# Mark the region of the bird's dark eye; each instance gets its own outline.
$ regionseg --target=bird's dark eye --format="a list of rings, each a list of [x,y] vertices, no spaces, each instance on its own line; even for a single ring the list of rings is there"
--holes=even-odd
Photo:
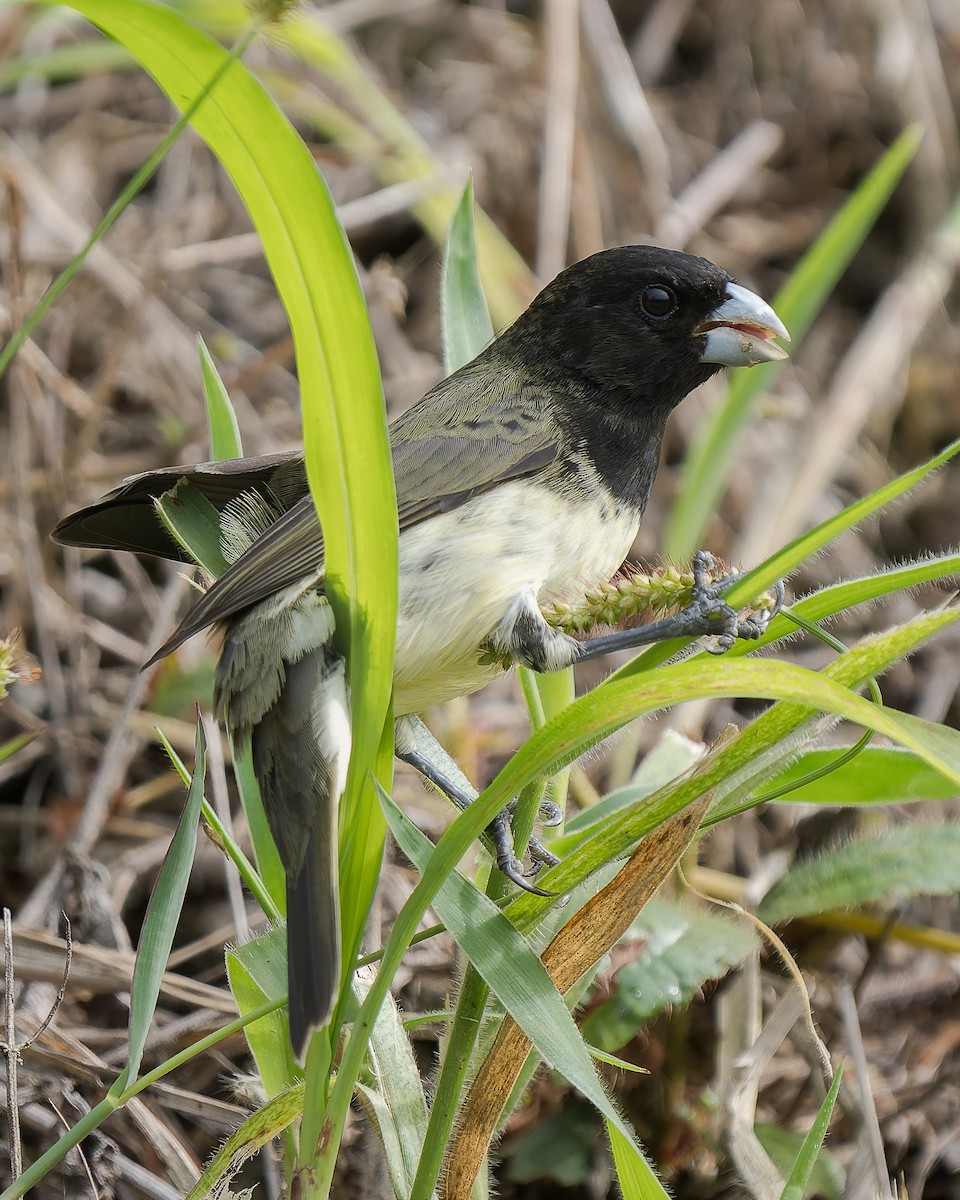
[[[662,319],[672,314],[677,305],[677,297],[673,291],[663,285],[648,285],[641,294],[640,299],[641,306],[647,315],[654,318]]]

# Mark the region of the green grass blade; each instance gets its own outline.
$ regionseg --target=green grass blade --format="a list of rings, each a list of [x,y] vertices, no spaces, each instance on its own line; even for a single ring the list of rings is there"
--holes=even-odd
[[[124,1075],[124,1086],[129,1087],[137,1077],[145,1043],[152,1025],[161,983],[180,916],[195,855],[199,818],[204,787],[206,743],[202,723],[198,721],[197,729],[194,772],[184,808],[149,900],[139,941],[131,990],[128,1063]]]
[[[218,510],[193,486],[184,480],[157,502],[158,514],[172,535],[187,551],[190,556],[214,576],[221,574],[227,565],[220,548],[220,520]],[[275,844],[268,828],[258,785],[253,771],[251,750],[248,746],[234,760],[234,774],[247,820],[259,873],[275,908],[282,912],[285,908],[285,876]]]
[[[129,204],[148,182],[180,135],[219,84],[234,59],[240,57],[254,37],[255,29],[248,27],[233,51],[221,57],[204,77],[196,79],[195,85],[183,98],[182,115],[147,160],[134,174],[93,230],[84,244],[46,290],[23,322],[0,351],[0,377],[4,374],[13,358],[80,271],[92,248],[99,243]],[[118,0],[104,0],[100,7],[117,10]],[[80,8],[79,2],[70,6]]]
[[[281,914],[285,913],[286,897],[286,877],[280,857],[268,826],[258,783],[253,769],[252,750],[249,746],[234,757],[234,776],[247,822],[258,872],[276,910]]]
[[[228,565],[223,555],[220,543],[220,517],[218,511],[197,488],[182,479],[175,487],[163,495],[156,503],[158,515],[169,532],[194,560],[213,576],[217,577],[225,571]]]
[[[875,222],[917,150],[923,132],[912,126],[899,136],[842,207],[772,302],[774,307],[798,344]],[[750,418],[755,397],[771,386],[782,365],[771,364],[735,373],[724,402],[707,417],[691,447],[681,475],[680,488],[663,537],[664,553],[673,561],[686,562],[695,550],[711,513],[715,512],[732,464],[741,428]]]
[[[227,1186],[247,1160],[251,1158],[265,1145],[288,1129],[303,1111],[304,1089],[301,1084],[273,1097],[248,1117],[233,1131],[206,1166],[201,1177],[183,1200],[204,1200],[211,1196],[220,1197],[243,1194],[232,1190]]]
[[[663,788],[638,807],[610,817],[586,843],[543,877],[543,886],[564,893],[687,805],[710,790],[723,797],[736,785],[740,773],[754,768],[758,757],[788,741],[820,711],[836,713],[901,742],[946,776],[960,780],[960,733],[874,705],[849,691],[957,619],[957,611],[929,614],[851,649],[818,675],[785,663],[769,662],[763,678],[743,676],[737,683],[725,673],[734,666],[752,668],[764,665],[746,660],[735,662],[691,660],[632,681],[639,690],[631,693],[629,681],[608,681],[535,733],[476,802],[493,813],[531,775],[555,769],[558,762],[568,761],[626,722],[628,712],[636,716],[676,702],[676,689],[707,692],[731,684],[740,696],[755,695],[755,685],[793,691],[797,699],[774,705],[723,749],[713,752],[695,773]],[[510,903],[510,917],[525,933],[538,922],[550,902],[525,894]],[[783,767],[779,758],[768,767],[765,778]],[[704,670],[697,680],[697,662]]]
[[[786,576],[841,535],[896,501],[922,482],[934,471],[955,457],[960,450],[959,438],[921,465],[904,473],[797,538],[764,562],[748,572],[726,593],[726,599],[734,607],[747,603],[779,579]],[[960,555],[938,556],[873,576],[836,585],[798,603],[797,612],[811,620],[817,620],[848,607],[876,598],[900,587],[908,587],[955,573]],[[671,639],[650,647],[621,667],[611,678],[627,677],[663,665],[688,643],[685,639]],[[774,620],[763,638],[757,642],[738,642],[728,656],[740,656],[795,632],[797,627],[784,615]]]
[[[695,659],[632,679],[612,680],[579,699],[531,737],[480,797],[485,811],[489,802],[491,816],[536,775],[562,767],[637,716],[687,700],[736,695],[798,702],[808,710],[830,712],[883,733],[917,751],[928,762],[960,782],[960,734],[955,751],[933,735],[942,727],[923,722],[924,733],[909,725],[903,714],[874,705],[835,683],[825,673],[817,674],[784,662]],[[943,613],[944,625],[956,620],[960,612]],[[874,647],[878,658],[885,654],[886,643]],[[911,648],[906,643],[896,649],[897,657]]]
[[[921,465],[902,474],[795,539],[756,568],[748,572],[728,593],[729,602],[735,607],[752,599],[757,593],[788,574],[843,534],[890,505],[927,479],[932,473],[955,457],[960,451],[960,438]]]
[[[433,901],[441,919],[489,987],[540,1054],[571,1083],[633,1144],[634,1136],[602,1087],[589,1051],[563,999],[536,953],[503,914],[485,895],[455,871],[449,871],[440,884]],[[386,795],[382,797],[390,828],[401,848],[425,878],[435,851],[429,840]]]
[[[822,1103],[812,1126],[805,1138],[799,1154],[779,1200],[804,1200],[805,1190],[826,1138],[830,1121],[836,1104],[843,1076],[844,1062],[838,1064],[831,1086]]]
[[[616,1125],[607,1120],[605,1124],[613,1157],[617,1181],[624,1200],[669,1200],[670,1195],[660,1182],[652,1165],[633,1141],[624,1137]]]
[[[0,92],[6,93],[15,89],[26,79],[42,80],[49,86],[114,71],[131,70],[135,66],[129,54],[122,46],[98,39],[54,46],[38,53],[19,53],[15,59],[8,59],[0,64]]]
[[[371,768],[390,775],[381,747],[392,682],[396,611],[397,519],[381,386],[371,332],[350,250],[312,156],[283,114],[242,64],[234,63],[195,115],[192,122],[233,179],[257,230],[293,332],[303,404],[307,473],[327,537],[327,591],[336,616],[339,645],[346,653],[353,718],[353,751],[347,788],[341,808],[341,878],[351,904],[344,907],[344,947],[359,941],[379,863],[375,824],[382,820],[369,777]],[[184,106],[225,60],[223,48],[172,10],[140,0],[77,0],[71,5],[129,48],[176,104]],[[309,1120],[321,1120],[322,1105],[309,1104]],[[305,1141],[316,1145],[318,1130],[304,1128]]]
[[[258,869],[262,880],[273,903],[280,912],[285,912],[286,895],[285,876],[279,855],[268,827],[259,787],[253,768],[252,749],[248,746],[238,753],[235,749],[234,775],[247,821]],[[202,338],[198,338],[203,388],[209,427],[212,459],[219,460],[243,457],[243,450],[239,425],[234,408],[211,355]],[[213,519],[214,513],[207,512],[208,520]]]
[[[409,1196],[416,1172],[417,1162],[427,1131],[427,1105],[419,1067],[414,1057],[412,1046],[393,998],[387,995],[375,1022],[370,1039],[368,1060],[375,1086],[365,1089],[366,1098],[375,1118],[384,1148],[395,1196]],[[361,1003],[370,989],[370,972],[357,972],[354,982],[355,991]]]
[[[283,910],[266,888],[262,877],[244,853],[209,802],[203,799],[201,805],[202,816],[209,828],[209,832],[234,864],[243,883],[257,902],[268,919],[282,920]],[[174,748],[164,734],[161,728],[156,727],[156,732],[165,752],[188,789],[192,782],[190,774]]]
[[[239,426],[234,408],[211,355],[203,339],[198,336],[198,348],[200,357],[202,380],[210,435],[211,457],[217,461],[243,457],[242,441]]]
[[[447,374],[451,374],[478,355],[493,340],[493,329],[480,278],[474,217],[473,182],[469,178],[453,216],[444,248],[440,292],[440,312],[444,367]]]
[[[15,755],[15,754],[33,741],[37,735],[35,732],[28,732],[16,736],[12,738],[0,745],[0,766]]]
[[[785,802],[856,806],[950,799],[958,794],[957,784],[906,750],[871,746],[862,750],[854,760],[835,768],[830,765],[844,756],[848,750],[832,749],[812,750],[803,754],[785,770],[769,779],[763,789],[774,791],[790,788],[780,799]],[[815,781],[795,787],[790,786],[809,775],[821,772],[825,774]]]
[[[286,998],[287,990],[285,929],[276,927],[229,950],[226,955],[228,981],[239,1011],[243,1015],[260,1009],[265,1003]],[[286,1010],[279,1008],[246,1027],[245,1032],[266,1096],[270,1098],[284,1091],[298,1078],[300,1073],[291,1051]]]

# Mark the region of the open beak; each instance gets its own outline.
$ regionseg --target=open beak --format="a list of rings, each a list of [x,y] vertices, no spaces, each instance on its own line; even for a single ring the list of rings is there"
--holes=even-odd
[[[788,352],[771,339],[777,337],[790,342],[789,333],[772,308],[756,294],[733,282],[726,285],[726,298],[693,333],[705,336],[705,346],[700,358],[700,362],[732,366],[748,366],[788,358]]]

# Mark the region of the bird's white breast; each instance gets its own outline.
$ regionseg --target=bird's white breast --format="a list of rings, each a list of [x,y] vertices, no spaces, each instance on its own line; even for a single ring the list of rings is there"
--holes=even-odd
[[[562,494],[527,479],[503,484],[449,512],[432,518],[403,532],[400,541],[399,615],[395,683],[396,713],[416,712],[452,697],[472,693],[499,673],[498,668],[479,665],[479,648],[519,593],[533,589],[542,605],[554,599],[574,599],[584,588],[610,578],[620,567],[636,534],[640,517],[635,507],[618,505],[603,491],[591,496],[579,489]]]

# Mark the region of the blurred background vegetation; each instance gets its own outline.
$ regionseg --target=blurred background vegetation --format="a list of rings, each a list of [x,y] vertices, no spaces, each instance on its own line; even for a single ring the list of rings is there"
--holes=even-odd
[[[565,264],[611,244],[651,240],[705,254],[768,298],[896,135],[915,124],[924,136],[903,181],[800,349],[739,439],[736,469],[701,542],[730,562],[750,566],[789,538],[960,436],[960,315],[954,277],[960,251],[960,7],[952,0],[553,0],[541,3],[342,0],[304,8],[311,37],[262,36],[246,56],[306,138],[337,201],[360,265],[391,415],[411,404],[439,378],[438,247],[469,172],[481,210],[480,253],[495,324],[502,327]],[[21,627],[27,651],[0,715],[0,742],[36,734],[0,765],[0,899],[17,913],[20,977],[57,982],[62,967],[51,936],[60,908],[70,912],[77,949],[68,1001],[28,1065],[37,1100],[26,1108],[25,1139],[46,1139],[69,1062],[75,1112],[103,1066],[123,1061],[125,964],[182,795],[152,732],[157,720],[184,754],[193,746],[192,701],[209,696],[213,656],[198,640],[145,684],[135,671],[169,626],[182,593],[177,576],[148,561],[65,554],[46,540],[56,519],[137,470],[209,457],[195,335],[210,346],[238,412],[248,455],[299,443],[298,393],[286,323],[242,206],[205,146],[188,132],[110,234],[8,373],[0,413],[0,636]],[[13,4],[0,8],[0,322],[12,329],[171,125],[171,106],[127,56],[65,10]],[[956,1197],[960,1157],[960,1044],[955,960],[927,946],[799,922],[788,938],[810,976],[823,1031],[849,1052],[848,992],[853,988],[887,1165],[914,1197]],[[618,1051],[653,1074],[617,1078],[618,1095],[679,1197],[739,1196],[716,1120],[722,1038],[717,995],[709,990],[688,1007],[662,1016]],[[248,1098],[222,1081],[246,1062],[239,1036],[100,1140],[97,1153],[132,1160],[176,1190],[177,1165],[198,1163],[245,1112]],[[603,1197],[610,1184],[593,1114],[548,1074],[539,1077],[504,1138],[501,1195]],[[167,995],[152,1054],[167,1053],[233,1011],[223,986],[222,942],[244,933],[243,899],[229,890],[217,850],[201,846],[173,969],[197,982]],[[845,837],[856,822],[924,822],[921,805],[876,817],[781,807],[722,824],[701,849],[702,866],[749,886],[773,878],[784,861]],[[952,467],[789,581],[792,593],[957,542],[960,468]],[[527,716],[513,680],[436,713],[432,723],[469,776],[484,784],[525,733]],[[575,798],[624,784],[668,724],[699,742],[753,705],[689,706],[624,735],[573,773]],[[953,631],[886,676],[886,703],[957,726],[960,649]],[[718,380],[687,401],[671,420],[662,470],[633,557],[657,560],[685,452],[724,389]],[[803,1046],[785,1045],[765,1076],[758,1116],[776,1131],[814,1110]],[[455,970],[450,943],[434,938],[412,953],[401,999],[409,1011],[440,1007]],[[876,919],[960,932],[955,896],[879,909]],[[245,20],[240,4],[186,0],[175,7],[228,38]],[[435,834],[449,814],[403,770],[396,791],[419,824]],[[369,1158],[346,1152],[340,1195],[376,1194]],[[378,921],[387,921],[412,885],[408,867],[387,869]],[[839,1124],[830,1151],[858,1197],[857,1145]],[[912,616],[915,600],[904,594],[885,603],[881,624]],[[878,618],[858,612],[836,631],[850,640]],[[131,1181],[120,1165],[121,1194],[179,1195]],[[826,652],[803,646],[797,661],[819,666]],[[429,1069],[437,1033],[428,1027],[421,1046]]]

